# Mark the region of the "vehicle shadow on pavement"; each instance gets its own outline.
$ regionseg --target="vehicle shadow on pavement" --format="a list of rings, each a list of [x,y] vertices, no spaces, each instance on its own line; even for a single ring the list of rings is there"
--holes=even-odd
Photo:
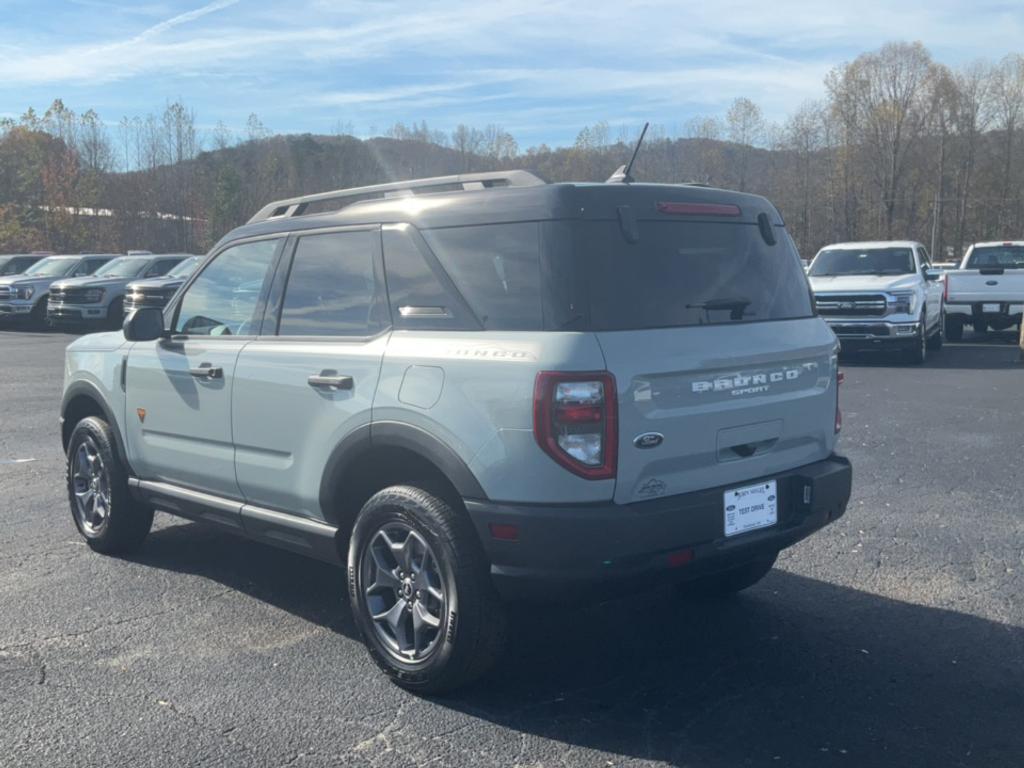
[[[931,352],[923,364],[915,365],[903,361],[898,353],[871,350],[843,352],[840,358],[840,367],[905,367],[910,369],[985,370],[1011,369],[1024,367],[1021,362],[1016,335],[1002,333],[973,338],[963,343],[946,343],[942,350]]]
[[[1019,766],[1024,750],[1024,629],[953,611],[926,607],[792,574],[777,568],[761,584],[734,598],[718,602],[683,601],[662,587],[641,596],[587,607],[515,609],[509,649],[499,668],[483,683],[434,703],[534,739],[552,740],[583,752],[579,764],[605,764],[606,756],[586,755],[587,749],[679,765],[721,766],[756,765],[817,766],[833,763],[866,766]],[[142,565],[203,576],[352,638],[358,637],[346,604],[342,570],[200,526],[187,524],[156,530],[134,560]]]

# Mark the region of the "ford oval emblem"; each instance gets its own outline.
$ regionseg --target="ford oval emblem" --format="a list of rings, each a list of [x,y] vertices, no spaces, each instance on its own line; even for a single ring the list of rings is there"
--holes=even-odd
[[[642,449],[654,448],[658,446],[663,442],[664,438],[662,434],[655,432],[648,432],[636,436],[633,441],[635,447]]]

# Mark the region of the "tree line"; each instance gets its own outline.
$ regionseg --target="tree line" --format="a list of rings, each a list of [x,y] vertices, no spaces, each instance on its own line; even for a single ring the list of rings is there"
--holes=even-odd
[[[738,97],[724,115],[699,116],[674,129],[652,125],[633,171],[637,179],[662,182],[696,182],[765,194],[778,206],[805,257],[830,241],[911,238],[933,245],[935,259],[957,258],[972,241],[1024,237],[1024,56],[1015,53],[997,62],[979,61],[953,68],[936,61],[921,43],[895,42],[836,66],[825,79],[823,98],[803,104],[780,124],[767,121],[759,104]],[[106,124],[93,110],[77,114],[57,99],[42,115],[30,109],[18,120],[0,120],[0,252],[42,249],[65,252],[130,249],[201,252],[270,200],[344,187],[450,173],[527,168],[551,180],[601,181],[628,158],[639,133],[638,127],[612,127],[604,122],[582,128],[572,147],[522,147],[499,125],[439,130],[422,121],[369,130],[373,138],[359,140],[351,123],[339,121],[331,135],[275,135],[253,113],[240,133],[220,124],[208,132],[199,130],[195,113],[182,102],[169,103],[162,113]]]

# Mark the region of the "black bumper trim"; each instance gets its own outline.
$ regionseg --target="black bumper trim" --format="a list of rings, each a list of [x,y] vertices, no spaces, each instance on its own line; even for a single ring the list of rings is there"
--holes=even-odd
[[[578,505],[519,505],[466,499],[467,508],[491,564],[491,575],[496,587],[505,599],[557,599],[602,582],[617,582],[627,589],[632,581],[656,575],[667,581],[680,581],[738,565],[790,546],[843,515],[851,493],[852,471],[848,459],[834,455],[822,461],[763,478],[754,477],[724,486],[625,506],[609,502]],[[779,508],[778,521],[774,526],[728,538],[724,537],[723,494],[726,489],[770,479],[778,480]],[[491,537],[490,523],[519,526],[518,541],[504,541]],[[673,567],[669,555],[692,548],[694,557],[684,565]]]

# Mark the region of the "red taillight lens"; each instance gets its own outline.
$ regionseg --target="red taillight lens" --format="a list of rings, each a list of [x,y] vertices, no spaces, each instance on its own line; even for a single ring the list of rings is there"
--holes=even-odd
[[[666,202],[658,202],[655,207],[660,214],[677,215],[733,216],[740,216],[742,212],[738,206],[730,204],[696,203]]]
[[[840,432],[842,427],[842,416],[839,399],[839,386],[845,381],[845,374],[841,371],[837,371],[836,378],[836,398],[835,421],[834,430],[837,435]]]
[[[534,434],[539,446],[561,465],[579,476],[589,479],[606,479],[615,477],[617,462],[617,403],[614,377],[609,372],[577,373],[541,372],[536,377],[534,404]]]

